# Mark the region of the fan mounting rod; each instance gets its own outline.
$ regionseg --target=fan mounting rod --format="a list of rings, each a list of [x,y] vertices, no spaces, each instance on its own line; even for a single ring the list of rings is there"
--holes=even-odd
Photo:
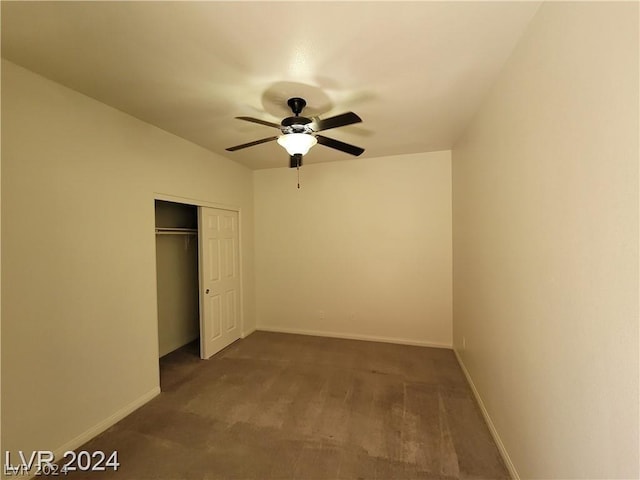
[[[290,108],[295,116],[299,116],[299,115],[305,107],[306,106],[306,102],[303,98],[297,97],[293,97],[288,100],[287,103]]]

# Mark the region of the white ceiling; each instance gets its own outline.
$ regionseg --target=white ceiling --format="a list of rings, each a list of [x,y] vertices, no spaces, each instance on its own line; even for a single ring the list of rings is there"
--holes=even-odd
[[[285,100],[292,96],[304,96],[309,106],[302,114],[326,117],[352,110],[363,118],[363,123],[326,131],[325,135],[366,148],[362,158],[449,149],[478,107],[541,2],[186,2],[2,2],[2,55],[9,60],[253,169],[288,166],[288,155],[275,141],[231,153],[224,148],[279,134],[277,129],[233,119],[244,114],[276,123],[289,114]],[[305,164],[353,157],[318,144],[305,158]]]

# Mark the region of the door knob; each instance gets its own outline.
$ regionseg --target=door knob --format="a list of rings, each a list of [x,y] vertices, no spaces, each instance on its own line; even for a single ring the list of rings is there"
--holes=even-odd
[[[208,289],[206,289],[205,293],[208,294],[210,290]]]

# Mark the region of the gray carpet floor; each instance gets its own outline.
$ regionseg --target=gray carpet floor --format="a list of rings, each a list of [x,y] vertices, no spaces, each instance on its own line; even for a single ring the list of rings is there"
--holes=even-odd
[[[120,469],[116,472],[78,472],[68,477],[94,479],[405,479],[495,479],[510,478],[452,350],[274,333],[256,332],[206,361],[198,360],[196,346],[186,346],[161,359],[162,394],[78,450],[119,451]]]

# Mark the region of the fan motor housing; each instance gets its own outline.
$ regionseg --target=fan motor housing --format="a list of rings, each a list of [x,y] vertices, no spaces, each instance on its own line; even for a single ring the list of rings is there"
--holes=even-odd
[[[305,117],[296,116],[294,117],[288,117],[281,121],[281,128],[282,133],[286,134],[291,133],[312,133],[313,131],[311,126],[312,120]]]
[[[301,125],[305,125],[311,123],[312,121],[311,119],[304,117],[298,116],[294,116],[292,117],[288,117],[282,120],[281,124],[283,127],[292,126],[297,124]]]

